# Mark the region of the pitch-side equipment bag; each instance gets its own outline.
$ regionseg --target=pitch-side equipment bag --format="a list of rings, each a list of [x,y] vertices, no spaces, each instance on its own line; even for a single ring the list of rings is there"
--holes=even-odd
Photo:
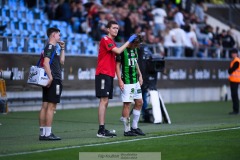
[[[31,66],[30,69],[28,78],[27,83],[30,84],[36,85],[39,86],[46,86],[48,82],[49,79],[44,69],[43,67],[42,69],[42,65],[41,63],[43,62],[44,56],[43,58],[43,53],[41,53],[41,56],[36,66]],[[55,55],[55,51],[54,51],[51,57],[49,64],[51,64],[54,56]]]

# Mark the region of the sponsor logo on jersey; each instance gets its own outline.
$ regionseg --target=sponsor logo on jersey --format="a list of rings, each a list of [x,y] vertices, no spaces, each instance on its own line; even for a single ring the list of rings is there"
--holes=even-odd
[[[108,46],[109,48],[113,46],[114,45],[110,43],[109,45],[108,43]]]
[[[131,88],[131,93],[134,93],[134,88]]]
[[[52,45],[50,44],[48,48],[48,49],[52,49]]]
[[[51,56],[51,52],[47,52],[46,54],[47,58],[49,56]]]
[[[141,89],[139,89],[138,88],[137,93],[142,93]]]

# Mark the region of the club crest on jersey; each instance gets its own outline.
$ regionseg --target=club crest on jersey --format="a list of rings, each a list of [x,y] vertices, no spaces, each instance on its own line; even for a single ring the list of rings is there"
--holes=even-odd
[[[52,45],[49,45],[48,49],[52,49]]]
[[[47,52],[46,55],[47,56],[51,56],[51,52]]]
[[[108,46],[109,48],[113,46],[113,44],[108,44]]]
[[[134,93],[134,88],[131,88],[131,93]]]

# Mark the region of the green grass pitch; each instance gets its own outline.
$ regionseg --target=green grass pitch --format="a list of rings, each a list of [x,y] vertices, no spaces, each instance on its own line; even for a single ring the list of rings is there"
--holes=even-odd
[[[123,124],[119,120],[121,113],[121,107],[109,107],[107,111],[106,124],[106,129],[115,129],[118,136],[114,138],[97,138],[96,135],[98,128],[98,108],[90,108],[66,110],[57,110],[54,119],[53,129],[54,133],[62,138],[62,140],[53,142],[47,141],[38,141],[38,134],[39,130],[38,125],[38,112],[11,112],[7,114],[0,114],[0,160],[79,160],[79,152],[161,152],[161,160],[168,160],[236,160],[240,159],[240,115],[227,115],[231,110],[231,102],[205,102],[203,103],[190,103],[166,104],[167,109],[172,122],[172,124],[161,124],[139,123],[139,127],[146,133],[146,136],[128,137],[123,137]]]

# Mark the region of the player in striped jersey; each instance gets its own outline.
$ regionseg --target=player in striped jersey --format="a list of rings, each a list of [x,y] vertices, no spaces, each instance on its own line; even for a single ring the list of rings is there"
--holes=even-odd
[[[117,54],[116,61],[117,61],[116,66],[116,72],[118,79],[119,86],[121,90],[121,96],[123,103],[122,116],[122,120],[124,124],[124,136],[130,136],[145,135],[139,127],[138,129],[138,123],[139,121],[141,108],[143,103],[142,96],[141,86],[143,82],[142,75],[137,62],[138,56],[138,47],[141,42],[142,42],[142,38],[141,35],[137,35],[139,36],[124,50],[122,54],[118,55]],[[133,117],[132,126],[130,129],[130,117],[129,115],[131,103],[134,101],[135,103],[133,110]]]

